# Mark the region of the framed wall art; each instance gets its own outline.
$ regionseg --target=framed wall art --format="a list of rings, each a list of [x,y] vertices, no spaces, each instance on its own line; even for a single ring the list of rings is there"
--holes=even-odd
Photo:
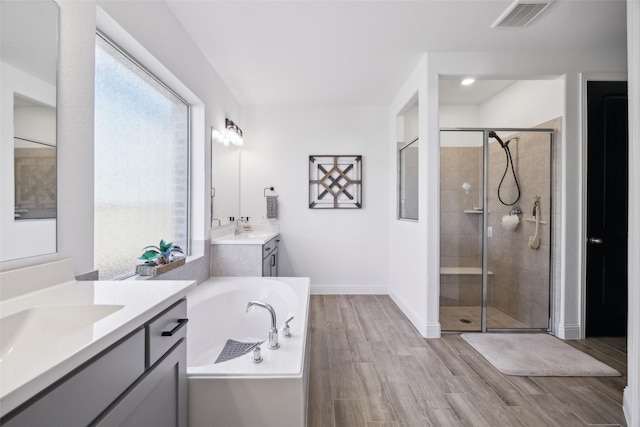
[[[309,160],[309,208],[316,209],[334,209],[338,208],[357,209],[362,208],[362,155],[310,155]]]

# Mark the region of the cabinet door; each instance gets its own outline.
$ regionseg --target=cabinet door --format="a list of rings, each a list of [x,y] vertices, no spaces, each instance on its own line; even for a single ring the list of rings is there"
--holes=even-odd
[[[278,250],[277,248],[271,252],[267,257],[263,259],[263,277],[278,277]]]
[[[277,277],[278,275],[278,268],[279,260],[278,249],[275,249],[271,256],[272,257],[271,266],[271,277]]]
[[[271,257],[270,255],[263,259],[262,276],[265,277],[270,277],[271,275]]]
[[[103,427],[109,426],[138,427],[143,426],[166,427],[187,427],[187,389],[186,366],[186,342],[183,338],[179,343],[149,370],[141,378],[126,395],[121,398],[113,407],[111,411],[102,417],[93,425]]]
[[[38,397],[23,410],[15,415],[11,413],[0,421],[3,427],[24,427],[45,426],[84,427],[104,411],[144,373],[145,340],[144,331],[140,329],[71,375],[61,380],[54,388]]]

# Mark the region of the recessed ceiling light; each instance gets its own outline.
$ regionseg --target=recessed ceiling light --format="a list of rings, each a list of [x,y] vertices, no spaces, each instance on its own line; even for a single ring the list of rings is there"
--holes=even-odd
[[[475,80],[474,78],[466,78],[461,81],[461,83],[462,85],[467,86],[472,84],[476,81]]]

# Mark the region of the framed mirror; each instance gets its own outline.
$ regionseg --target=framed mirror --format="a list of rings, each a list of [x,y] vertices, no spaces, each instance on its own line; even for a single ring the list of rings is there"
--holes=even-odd
[[[4,261],[47,254],[56,253],[57,171],[57,107],[58,31],[58,5],[52,0],[33,0],[29,1],[0,1],[1,38],[0,61],[1,70],[0,101],[1,121],[0,146],[0,232],[3,236],[0,243],[0,261]]]
[[[240,193],[240,163],[241,149],[233,145],[226,146],[212,140],[211,171],[212,175],[211,204],[211,228],[214,228],[230,224],[239,217]]]

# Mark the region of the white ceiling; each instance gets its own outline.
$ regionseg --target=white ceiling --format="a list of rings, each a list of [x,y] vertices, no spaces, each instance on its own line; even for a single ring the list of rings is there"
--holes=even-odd
[[[347,105],[370,104],[388,105],[424,53],[449,51],[512,52],[622,50],[626,48],[626,2],[622,0],[556,0],[534,23],[522,28],[489,28],[513,1],[509,0],[262,0],[165,0],[171,10],[242,105]]]

